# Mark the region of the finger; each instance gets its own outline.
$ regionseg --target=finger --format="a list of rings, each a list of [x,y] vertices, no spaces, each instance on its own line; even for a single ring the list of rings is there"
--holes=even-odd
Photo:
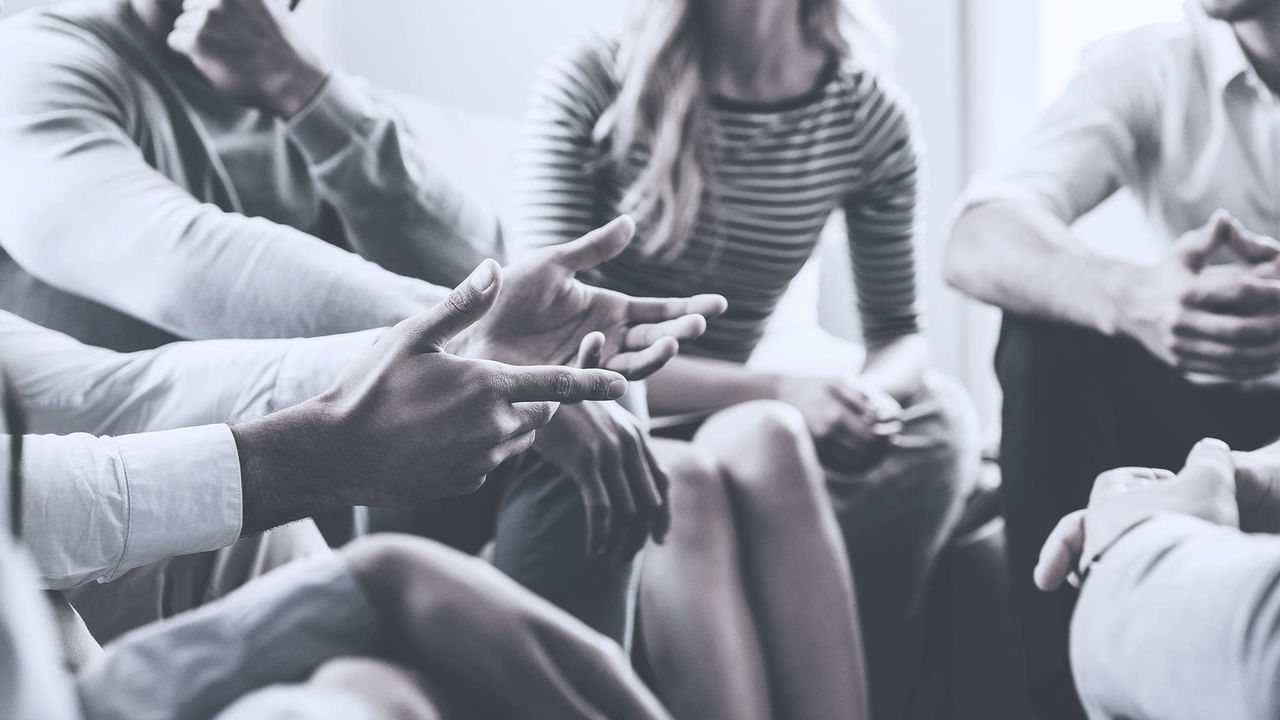
[[[631,446],[626,448],[625,464],[627,473],[628,486],[635,501],[635,518],[626,530],[619,548],[619,559],[628,560],[640,551],[650,534],[655,514],[662,504],[662,499],[655,476],[658,471],[651,463],[651,456],[646,449],[647,444],[642,437],[636,436]]]
[[[1229,242],[1234,231],[1230,215],[1227,211],[1219,209],[1211,217],[1208,223],[1200,228],[1185,234],[1176,242],[1175,249],[1185,267],[1194,271],[1202,269],[1213,251]]]
[[[1220,362],[1212,362],[1193,359],[1181,359],[1176,362],[1177,368],[1188,373],[1197,373],[1241,381],[1254,380],[1274,374],[1278,369],[1274,363],[1268,363],[1253,365],[1225,365]]]
[[[1262,278],[1230,271],[1203,273],[1194,278],[1185,291],[1182,300],[1185,306],[1232,314],[1263,314],[1280,310],[1280,280]]]
[[[1280,342],[1263,345],[1245,346],[1225,343],[1217,340],[1185,336],[1175,336],[1171,349],[1174,355],[1179,358],[1194,359],[1209,362],[1216,362],[1228,366],[1256,366],[1280,362]]]
[[[1235,471],[1230,447],[1223,441],[1207,437],[1196,444],[1188,456],[1185,466],[1179,474],[1180,479],[1195,482],[1217,482],[1234,479]]]
[[[619,353],[605,361],[604,368],[620,374],[628,380],[637,380],[644,379],[658,370],[679,353],[679,343],[673,338],[663,338],[649,347],[638,351],[631,351]]]
[[[176,53],[185,57],[192,55],[197,41],[197,32],[192,28],[176,28],[166,36],[166,43],[171,50]]]
[[[566,269],[575,272],[591,269],[617,256],[632,240],[635,230],[635,223],[630,216],[622,215],[600,228],[596,229],[576,240],[553,248],[551,254],[554,261]]]
[[[1229,246],[1245,261],[1251,263],[1266,262],[1280,258],[1280,243],[1273,238],[1255,233],[1246,228],[1238,218],[1231,217],[1230,221],[1233,231],[1229,238]]]
[[[518,423],[517,428],[513,435],[522,435],[540,429],[549,423],[559,408],[559,403],[553,402],[520,402],[513,404],[512,408]]]
[[[587,400],[603,401],[620,399],[627,391],[627,382],[620,374],[604,369],[583,369],[564,366],[532,366],[526,367],[504,366],[503,381],[503,397],[512,402],[551,401],[569,403]]]
[[[646,347],[665,337],[670,337],[680,340],[689,340],[699,337],[705,332],[707,325],[706,319],[702,316],[697,314],[689,314],[672,320],[656,323],[637,325],[628,330],[624,338],[623,347],[627,349],[637,349]]]
[[[578,368],[596,368],[600,367],[607,337],[602,332],[596,331],[585,336],[580,344],[579,352],[575,363]]]
[[[665,468],[654,453],[650,443],[646,441],[643,446],[647,462],[653,474],[653,478],[659,495],[659,502],[652,527],[652,537],[657,544],[664,544],[671,525],[670,502],[670,480]]]
[[[714,294],[704,294],[683,298],[627,298],[627,315],[629,320],[638,323],[650,323],[661,322],[690,314],[698,314],[708,318],[713,318],[722,314],[727,308],[727,301],[723,296]]]
[[[617,557],[621,555],[623,545],[635,520],[636,512],[636,502],[630,487],[628,472],[622,452],[618,449],[614,448],[603,454],[600,470],[609,499],[610,515],[608,530],[602,553]]]
[[[580,478],[579,482],[584,504],[586,535],[585,557],[589,560],[601,556],[604,552],[607,538],[610,532],[611,516],[609,501],[609,495],[599,469],[586,478]]]
[[[1061,519],[1047,538],[1041,550],[1038,562],[1033,571],[1033,578],[1037,587],[1044,591],[1055,591],[1078,566],[1083,552],[1086,510],[1077,510]]]
[[[446,299],[424,314],[402,323],[410,348],[419,352],[443,351],[449,340],[473,324],[488,312],[497,298],[501,288],[501,268],[495,260],[487,259],[474,269],[470,276],[455,288]],[[533,400],[555,398],[527,398]]]
[[[1263,345],[1280,341],[1280,315],[1250,316],[1227,315],[1210,312],[1197,308],[1187,308],[1180,315],[1173,328],[1175,335],[1187,337],[1210,339],[1232,345]]]

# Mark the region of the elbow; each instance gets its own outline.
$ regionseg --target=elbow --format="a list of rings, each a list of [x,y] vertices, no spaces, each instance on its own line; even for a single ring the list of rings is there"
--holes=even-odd
[[[949,286],[967,295],[981,299],[988,295],[985,291],[992,266],[997,262],[996,251],[987,240],[982,215],[983,207],[968,208],[960,215],[954,224],[945,248],[943,260],[943,277]]]

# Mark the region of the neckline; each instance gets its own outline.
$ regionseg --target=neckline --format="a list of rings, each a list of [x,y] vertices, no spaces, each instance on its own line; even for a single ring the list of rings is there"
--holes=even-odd
[[[758,101],[730,98],[715,94],[710,95],[710,103],[713,109],[733,112],[754,113],[772,113],[783,112],[806,106],[821,98],[830,82],[837,76],[840,66],[840,59],[833,55],[827,61],[813,86],[802,94],[777,100],[765,101]]]

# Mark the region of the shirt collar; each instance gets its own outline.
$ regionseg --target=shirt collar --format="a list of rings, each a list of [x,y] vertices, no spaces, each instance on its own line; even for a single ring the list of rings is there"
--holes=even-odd
[[[1200,41],[1207,66],[1208,75],[1214,89],[1221,93],[1225,91],[1231,82],[1242,75],[1252,75],[1254,71],[1229,23],[1211,18],[1204,11],[1197,0],[1188,0],[1184,4],[1184,12]]]

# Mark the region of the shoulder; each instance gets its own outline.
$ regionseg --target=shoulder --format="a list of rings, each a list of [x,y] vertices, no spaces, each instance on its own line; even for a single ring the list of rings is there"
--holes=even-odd
[[[894,81],[882,72],[850,66],[841,68],[837,76],[835,89],[838,107],[850,115],[850,119],[866,142],[891,146],[915,146],[920,134],[915,106],[909,95]]]
[[[618,43],[615,39],[593,32],[561,48],[550,56],[541,69],[536,83],[535,98],[553,102],[565,108],[597,116],[612,103],[618,91],[617,60]]]
[[[73,102],[90,98],[106,98],[119,94],[129,75],[120,47],[125,31],[117,2],[70,2],[50,10],[24,12],[0,22],[0,111],[11,112],[59,102]]]

